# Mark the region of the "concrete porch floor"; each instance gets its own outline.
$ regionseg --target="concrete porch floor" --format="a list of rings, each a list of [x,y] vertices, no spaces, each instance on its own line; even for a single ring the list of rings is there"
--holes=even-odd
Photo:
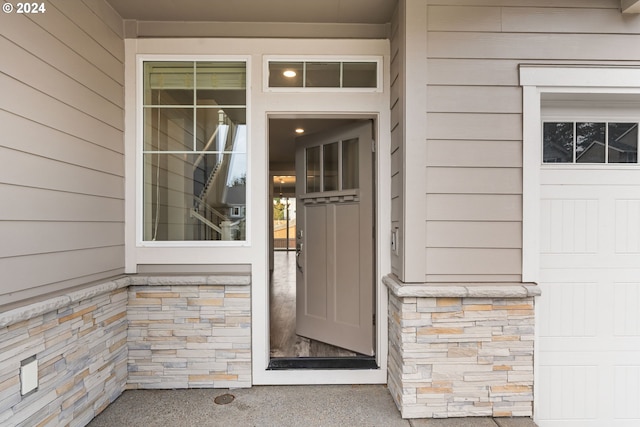
[[[324,385],[320,386],[257,386],[247,389],[131,390],[125,392],[113,403],[90,423],[89,427],[138,426],[186,427],[225,426],[304,426],[341,427],[345,426],[424,427],[536,427],[530,418],[467,418],[403,420],[385,385]],[[224,393],[234,395],[234,400],[227,404],[218,404],[213,401]]]

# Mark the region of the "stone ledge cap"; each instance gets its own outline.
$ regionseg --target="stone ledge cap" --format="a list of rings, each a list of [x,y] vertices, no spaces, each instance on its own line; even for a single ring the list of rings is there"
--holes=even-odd
[[[5,327],[56,310],[66,307],[75,302],[87,299],[122,288],[132,285],[152,286],[171,285],[213,285],[236,286],[246,286],[251,284],[251,274],[242,274],[232,275],[227,274],[223,275],[199,275],[195,276],[185,275],[130,275],[120,276],[95,283],[81,289],[71,289],[59,295],[47,299],[11,309],[0,313],[0,328]]]
[[[523,298],[537,296],[541,295],[540,288],[534,283],[507,282],[503,283],[402,283],[398,278],[393,275],[388,275],[383,277],[382,281],[395,296],[402,297],[418,297],[435,298],[439,297],[458,298]]]
[[[212,285],[239,286],[251,284],[251,274],[242,274],[204,275],[168,275],[164,274],[160,275],[134,275],[130,276],[130,284],[140,286],[164,286]]]

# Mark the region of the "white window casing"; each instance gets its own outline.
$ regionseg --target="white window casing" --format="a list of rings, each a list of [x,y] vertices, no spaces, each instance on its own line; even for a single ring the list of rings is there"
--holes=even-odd
[[[125,42],[125,273],[136,273],[139,265],[149,267],[162,264],[185,266],[242,266],[251,271],[252,341],[253,384],[386,383],[387,349],[387,296],[382,277],[390,271],[390,240],[379,238],[375,249],[377,263],[375,275],[377,324],[376,331],[377,370],[296,371],[268,371],[269,352],[268,235],[269,178],[268,123],[270,117],[283,118],[305,117],[374,119],[376,126],[376,236],[390,236],[391,210],[389,204],[391,189],[389,78],[389,42],[384,40],[254,39],[129,39]],[[141,63],[146,60],[243,61],[247,64],[247,161],[248,176],[246,212],[247,224],[246,241],[213,241],[145,242],[141,241],[142,173],[140,166],[142,131],[140,114],[142,83]],[[307,60],[320,57],[340,61],[378,60],[378,88],[323,90],[313,92],[265,91],[263,79],[268,56],[274,58],[280,56]]]

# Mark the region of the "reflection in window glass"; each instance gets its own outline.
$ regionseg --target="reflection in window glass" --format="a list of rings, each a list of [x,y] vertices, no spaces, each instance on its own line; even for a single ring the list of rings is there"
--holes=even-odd
[[[198,108],[196,112],[196,151],[216,152],[220,158],[221,153],[229,148],[232,143],[232,134],[230,131],[233,122],[225,113],[223,109],[205,108]]]
[[[343,87],[348,88],[373,88],[377,87],[377,63],[373,62],[345,62],[343,65]]]
[[[303,62],[269,62],[269,87],[303,87],[304,75],[304,69]]]
[[[359,156],[358,151],[358,138],[342,141],[342,189],[355,189],[359,187],[358,177],[359,175],[359,164],[358,160]]]
[[[144,150],[149,151],[189,151],[193,150],[193,108],[154,108],[150,107],[144,109]]]
[[[340,63],[306,63],[306,74],[305,87],[340,87]]]
[[[144,105],[189,105],[193,104],[194,92],[194,73],[193,62],[144,62]]]
[[[605,163],[605,123],[583,122],[578,122],[576,125],[576,163]]]
[[[320,146],[310,147],[305,150],[306,156],[306,192],[309,193],[317,192],[321,191],[320,182]]]
[[[573,163],[574,126],[572,122],[545,122],[543,125],[543,163]]]
[[[323,191],[334,191],[338,190],[338,143],[337,142],[329,144],[323,146]]]
[[[241,62],[198,62],[196,65],[196,101],[198,105],[237,106],[243,107],[246,103],[245,90],[246,92],[246,75],[245,64]]]
[[[638,163],[638,123],[596,122],[544,122],[543,127],[543,163],[574,163],[593,164]]]
[[[143,150],[143,240],[148,241],[245,240],[247,152],[246,101],[246,72],[244,63],[230,62],[165,62],[144,62],[144,84],[145,102],[143,118],[144,139]],[[197,87],[192,86],[196,75]]]
[[[638,163],[638,123],[608,123],[608,163]]]

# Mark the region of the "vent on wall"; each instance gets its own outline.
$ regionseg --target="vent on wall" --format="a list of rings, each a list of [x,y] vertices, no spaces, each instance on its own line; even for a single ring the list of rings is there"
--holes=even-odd
[[[35,355],[26,359],[21,362],[20,372],[21,394],[23,396],[31,393],[36,391],[38,387],[38,362]]]

